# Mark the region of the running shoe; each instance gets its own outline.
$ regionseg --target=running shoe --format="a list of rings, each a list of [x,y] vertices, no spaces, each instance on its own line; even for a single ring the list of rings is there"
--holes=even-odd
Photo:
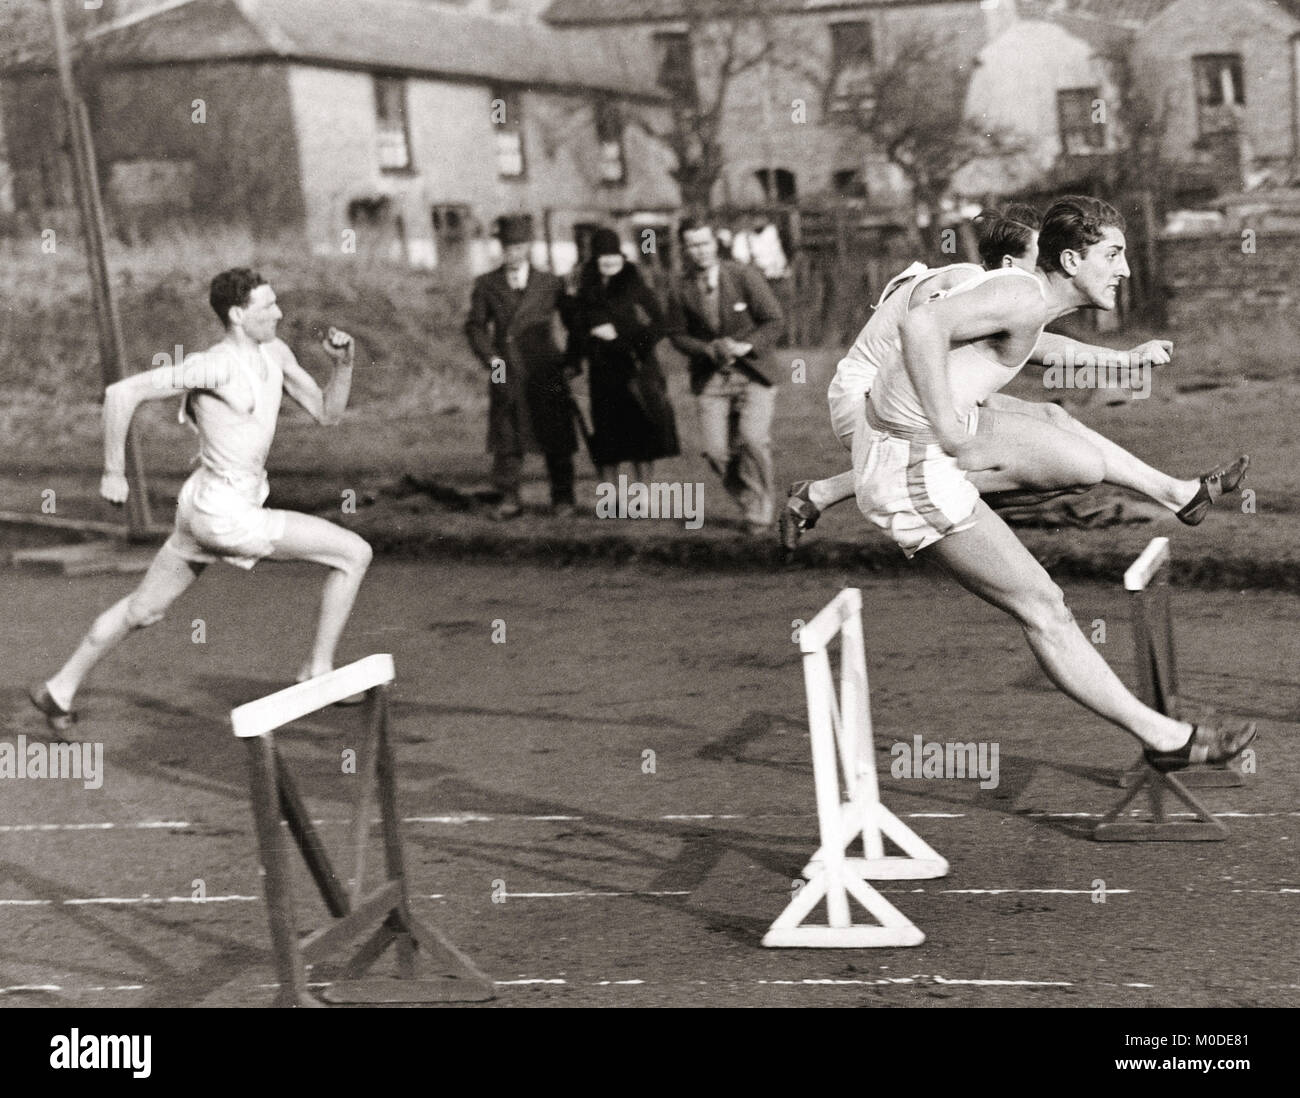
[[[1233,759],[1248,747],[1257,735],[1256,722],[1243,720],[1218,720],[1196,724],[1188,741],[1183,747],[1173,751],[1157,751],[1148,748],[1143,752],[1147,762],[1156,769],[1165,772],[1184,769],[1192,765],[1220,763]]]
[[[809,491],[812,481],[806,480],[793,483],[790,487],[786,504],[781,510],[778,523],[781,545],[789,552],[795,551],[803,534],[815,527],[822,511],[810,500]]]
[[[1177,516],[1183,523],[1194,526],[1202,522],[1214,502],[1225,494],[1234,490],[1240,485],[1249,466],[1250,460],[1249,455],[1242,455],[1232,463],[1202,476],[1199,490],[1190,502],[1177,512]]]

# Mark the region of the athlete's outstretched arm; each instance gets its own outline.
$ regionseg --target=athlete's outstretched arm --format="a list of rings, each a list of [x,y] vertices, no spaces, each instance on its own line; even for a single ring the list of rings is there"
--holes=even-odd
[[[323,344],[333,361],[333,368],[323,390],[299,363],[290,348],[278,339],[272,345],[279,354],[285,390],[292,399],[301,406],[321,425],[334,426],[341,422],[350,394],[354,356],[354,341],[345,333],[337,331],[334,343],[327,339]]]
[[[1030,361],[1044,366],[1063,365],[1069,361],[1078,361],[1081,356],[1090,356],[1099,367],[1108,367],[1113,364],[1121,368],[1130,369],[1138,364],[1158,366],[1171,362],[1173,343],[1166,340],[1151,340],[1125,351],[1088,344],[1057,333],[1042,332],[1030,356]]]
[[[997,279],[961,294],[914,306],[901,328],[901,340],[905,367],[920,399],[927,418],[945,452],[955,455],[958,448],[969,440],[964,423],[959,419],[954,406],[948,372],[949,351],[954,346],[1006,333],[1037,332],[1044,320],[1043,300],[1035,288],[1022,284],[1024,280]]]
[[[104,474],[101,481],[101,495],[112,502],[121,503],[127,499],[128,489],[125,474],[125,442],[135,410],[144,401],[170,398],[185,390],[215,389],[229,381],[229,365],[223,359],[199,353],[186,357],[183,364],[164,366],[136,374],[109,385],[105,391],[103,407],[104,437]]]

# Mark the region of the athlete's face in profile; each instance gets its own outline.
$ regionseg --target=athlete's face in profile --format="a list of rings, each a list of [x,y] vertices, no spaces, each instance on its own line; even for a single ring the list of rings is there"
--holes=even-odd
[[[232,318],[236,320],[247,335],[258,343],[270,342],[276,338],[276,325],[282,317],[274,292],[269,285],[264,284],[256,287],[249,295],[248,303],[237,314],[232,310]]]
[[[1068,253],[1077,257],[1073,274],[1075,287],[1081,291],[1092,306],[1104,310],[1115,309],[1120,281],[1131,274],[1125,256],[1126,240],[1124,234],[1117,228],[1109,227],[1104,230],[1102,239],[1088,247],[1084,254]]]

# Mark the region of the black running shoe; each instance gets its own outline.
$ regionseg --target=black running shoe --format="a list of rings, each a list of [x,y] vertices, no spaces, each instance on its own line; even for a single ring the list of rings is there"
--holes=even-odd
[[[1227,493],[1237,489],[1244,477],[1250,462],[1249,455],[1242,455],[1232,463],[1204,475],[1200,478],[1201,484],[1197,493],[1189,503],[1177,512],[1177,516],[1183,523],[1194,526],[1202,522],[1214,502]]]
[[[1256,722],[1241,720],[1219,720],[1212,723],[1197,723],[1187,743],[1183,747],[1173,751],[1156,751],[1148,748],[1143,752],[1147,762],[1156,769],[1165,772],[1184,769],[1192,765],[1220,763],[1233,759],[1249,746],[1257,735]]]
[[[778,523],[781,545],[789,552],[796,551],[802,534],[815,527],[822,511],[812,503],[809,494],[809,488],[813,482],[808,480],[793,483],[790,487],[786,504],[781,510]]]
[[[75,710],[64,710],[55,702],[44,683],[29,688],[28,697],[34,707],[45,715],[48,727],[55,731],[64,732],[77,722],[78,717]]]

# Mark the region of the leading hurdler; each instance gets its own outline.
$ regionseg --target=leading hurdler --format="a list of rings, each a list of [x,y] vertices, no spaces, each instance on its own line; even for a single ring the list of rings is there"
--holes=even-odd
[[[1190,723],[1163,715],[1134,698],[1081,632],[1052,578],[980,496],[971,478],[996,468],[998,444],[977,432],[982,403],[1007,384],[1027,362],[1047,322],[1080,308],[1113,309],[1119,281],[1128,274],[1122,218],[1112,207],[1093,198],[1069,197],[1047,211],[1040,231],[1038,261],[1033,273],[1014,266],[988,271],[938,300],[909,302],[897,325],[898,339],[881,365],[852,441],[856,498],[863,513],[910,556],[919,553],[941,565],[961,586],[1016,619],[1042,669],[1064,694],[1141,740],[1150,765],[1167,770],[1233,758],[1248,746],[1256,734],[1255,722],[1236,720]]]
[[[237,267],[220,273],[211,281],[209,302],[225,328],[225,337],[205,352],[189,356],[183,364],[140,373],[108,386],[104,402],[105,469],[99,493],[116,505],[126,501],[125,442],[133,413],[143,401],[169,398],[184,388],[180,417],[190,422],[199,435],[199,467],[188,479],[179,494],[174,531],[158,552],[138,588],[101,614],[65,665],[53,677],[29,690],[30,699],[54,730],[63,731],[76,721],[74,698],[83,679],[103,657],[132,631],[159,622],[170,606],[213,561],[221,560],[249,570],[261,559],[310,561],[328,566],[313,646],[298,675],[300,681],[332,670],[337,644],[372,556],[371,547],[361,537],[319,517],[262,507],[270,491],[264,466],[275,431],[282,396],[285,392],[320,424],[332,427],[340,422],[351,390],[354,344],[350,336],[333,329],[323,344],[334,366],[322,390],[275,332],[282,314],[271,286],[257,272]]]

